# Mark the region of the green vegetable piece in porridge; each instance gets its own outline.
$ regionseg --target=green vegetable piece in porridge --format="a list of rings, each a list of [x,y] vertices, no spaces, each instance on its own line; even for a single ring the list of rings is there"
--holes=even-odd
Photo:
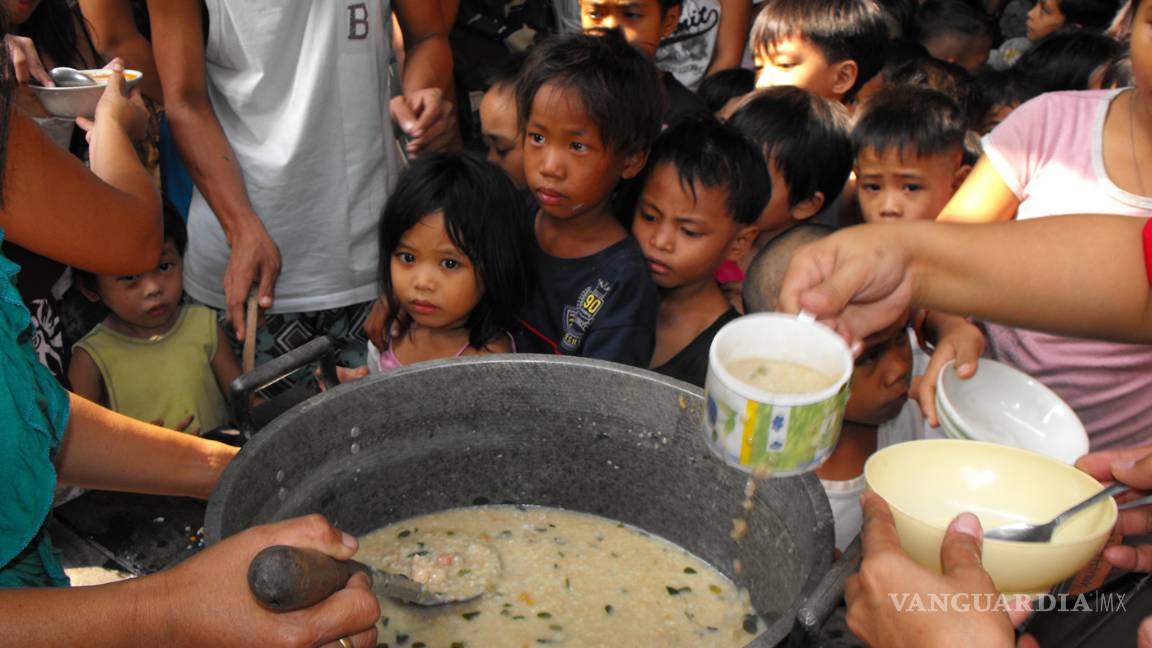
[[[421,576],[444,579],[431,588],[435,591],[456,579],[471,579],[482,574],[484,567],[459,558],[460,544],[471,540],[490,549],[495,557],[496,575],[464,610],[421,608],[382,597],[380,629],[388,624],[387,636],[381,629],[382,644],[408,648],[417,639],[431,648],[455,648],[457,644],[498,648],[532,645],[742,648],[763,624],[746,625],[747,616],[757,619],[746,595],[708,564],[661,539],[620,522],[579,513],[528,506],[480,506],[410,519],[361,538],[357,559],[382,568],[381,557],[392,557],[426,571]],[[447,554],[457,557],[443,559],[451,565],[438,565],[436,559]],[[699,596],[706,588],[715,595]],[[400,634],[405,641],[389,641]]]

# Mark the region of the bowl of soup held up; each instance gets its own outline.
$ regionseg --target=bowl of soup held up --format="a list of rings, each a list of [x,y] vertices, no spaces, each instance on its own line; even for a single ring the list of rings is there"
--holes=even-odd
[[[810,319],[775,313],[762,313],[742,317],[726,325],[715,337],[710,352],[705,391],[707,413],[703,422],[704,432],[713,450],[730,464],[749,472],[782,477],[810,471],[821,465],[836,446],[848,397],[853,363],[848,345],[832,330]]]
[[[29,85],[45,109],[55,117],[72,118],[83,117],[92,118],[110,77],[113,71],[108,69],[84,69],[78,71],[92,79],[96,85],[68,87],[44,87],[34,83]],[[124,73],[125,83],[125,91],[129,92],[144,77],[141,71],[125,69]]]
[[[987,442],[946,439],[909,441],[877,450],[867,461],[864,473],[867,487],[888,501],[902,548],[917,562],[939,572],[941,544],[950,521],[964,511],[976,514],[985,530],[1019,522],[1043,523],[1101,490],[1101,484],[1089,475],[1054,458],[1039,453]],[[1057,527],[1050,542],[1025,542],[984,539],[982,565],[1002,593],[1032,593],[1044,591],[1075,574],[1095,557],[1108,539],[1117,518],[1117,504],[1111,498],[1087,508]]]

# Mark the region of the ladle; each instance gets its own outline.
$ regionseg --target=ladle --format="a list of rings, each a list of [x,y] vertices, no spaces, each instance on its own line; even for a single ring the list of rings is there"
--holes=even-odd
[[[80,87],[97,85],[95,81],[87,75],[71,67],[57,67],[52,69],[49,73],[55,83],[60,87]]]
[[[280,545],[263,549],[253,560],[248,571],[248,583],[253,595],[266,607],[280,611],[290,611],[312,606],[344,587],[350,577],[358,572],[364,572],[370,577],[374,593],[422,606],[435,606],[465,602],[479,597],[485,591],[483,583],[474,589],[449,596],[442,593],[429,591],[425,586],[401,574],[385,572],[355,560],[337,560],[317,550]]]

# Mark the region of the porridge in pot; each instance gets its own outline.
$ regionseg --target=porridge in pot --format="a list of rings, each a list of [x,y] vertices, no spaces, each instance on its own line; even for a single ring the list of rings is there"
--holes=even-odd
[[[673,544],[623,523],[587,514],[541,507],[487,506],[451,510],[402,521],[361,537],[357,560],[403,572],[427,583],[433,592],[484,583],[485,595],[459,605],[424,608],[382,598],[378,642],[390,648],[448,648],[570,646],[677,646],[744,647],[762,631],[763,624],[751,606],[748,595],[710,565]],[[490,554],[476,547],[491,548]]]

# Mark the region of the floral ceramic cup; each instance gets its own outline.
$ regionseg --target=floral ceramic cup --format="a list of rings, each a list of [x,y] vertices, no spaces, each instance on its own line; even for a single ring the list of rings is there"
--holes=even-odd
[[[748,472],[774,476],[790,476],[813,470],[825,461],[837,443],[848,397],[853,361],[849,347],[835,332],[810,318],[774,313],[762,313],[738,318],[721,329],[712,343],[705,389],[706,409],[703,430],[712,449],[730,464]],[[814,370],[826,376],[831,384],[817,390],[797,393],[794,385],[780,391],[767,391],[737,377],[732,371],[733,363],[754,359],[790,363]]]

